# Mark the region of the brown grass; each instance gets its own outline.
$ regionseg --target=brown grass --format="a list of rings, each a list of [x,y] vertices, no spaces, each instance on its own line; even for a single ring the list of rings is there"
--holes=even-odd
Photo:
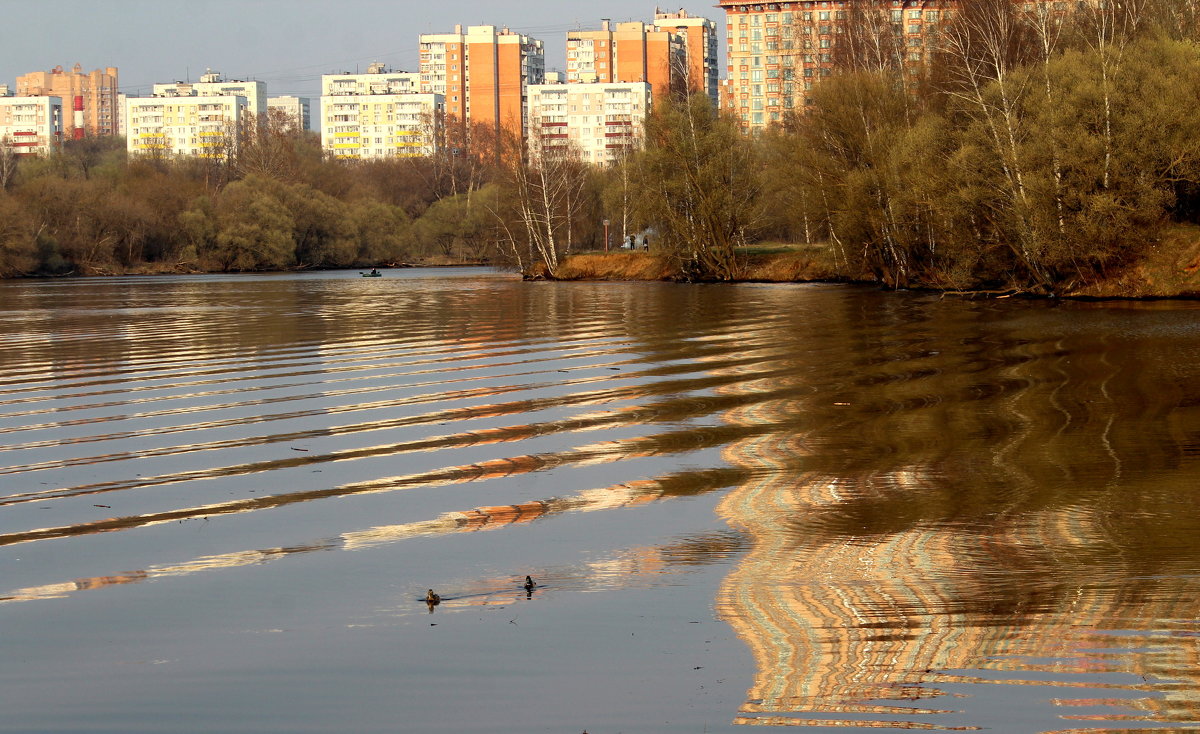
[[[1189,224],[1176,224],[1168,227],[1160,239],[1148,248],[1143,259],[1121,270],[1110,273],[1108,277],[1100,282],[1073,290],[1068,295],[1073,296],[1099,298],[1141,298],[1200,297],[1200,226]]]
[[[1094,298],[1200,298],[1200,226],[1179,224],[1168,227],[1159,241],[1149,247],[1143,259],[1124,268],[1114,269],[1099,281],[1074,288],[1063,295],[1069,297]],[[750,248],[741,254],[742,269],[740,281],[767,282],[793,282],[871,280],[869,273],[852,277],[838,270],[828,247],[820,245],[790,245],[774,243]],[[560,265],[557,280],[619,280],[634,281],[681,280],[682,275],[669,257],[644,252],[581,253],[570,257]],[[546,278],[544,267],[525,275],[535,278]]]
[[[835,267],[822,254],[809,252],[780,252],[782,253],[750,255],[743,260],[742,280],[768,282],[800,282],[831,280],[840,279]]]
[[[556,280],[616,280],[639,281],[672,280],[682,279],[682,274],[673,260],[666,256],[642,252],[579,253],[566,259],[559,267]],[[800,282],[820,280],[836,280],[840,277],[823,247],[779,247],[775,251],[762,252],[759,247],[741,256],[742,268],[741,281],[776,282]],[[545,277],[544,267],[526,275],[537,278]]]
[[[616,280],[639,281],[673,280],[678,278],[679,272],[668,257],[641,252],[618,252],[573,255],[561,264],[556,275],[557,280]]]

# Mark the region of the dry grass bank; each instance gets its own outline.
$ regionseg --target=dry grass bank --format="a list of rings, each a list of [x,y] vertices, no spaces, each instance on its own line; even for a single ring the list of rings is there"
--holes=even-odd
[[[682,280],[683,276],[676,263],[671,257],[645,252],[579,253],[566,259],[560,266],[555,276],[556,280],[603,280],[658,281]],[[834,280],[842,280],[823,247],[775,246],[748,248],[742,255],[742,271],[738,281],[769,282],[796,282]],[[527,275],[536,278],[546,277],[544,268]]]
[[[1142,261],[1113,272],[1100,281],[1070,289],[1062,296],[1082,298],[1200,298],[1200,225],[1171,225]],[[821,245],[764,244],[746,248],[741,252],[742,270],[739,282],[826,282],[871,281],[868,273],[853,277],[838,268],[829,249]],[[683,280],[682,274],[670,257],[644,252],[580,253],[570,257],[560,266],[556,280],[623,280],[632,281]],[[526,274],[532,278],[546,278],[545,269]],[[960,291],[959,295],[971,295],[973,291]],[[989,295],[992,291],[980,291],[977,295]],[[1006,295],[1017,291],[1005,290]]]
[[[580,254],[569,257],[559,267],[554,279],[561,280],[610,280],[643,281],[675,280],[680,274],[670,258],[643,252],[612,252]],[[534,273],[535,278],[540,274]],[[544,277],[544,270],[540,275]]]
[[[1200,225],[1181,224],[1168,227],[1161,240],[1150,247],[1144,259],[1118,272],[1109,273],[1109,277],[1097,283],[1071,290],[1067,296],[1093,298],[1168,298],[1177,297],[1200,298]]]

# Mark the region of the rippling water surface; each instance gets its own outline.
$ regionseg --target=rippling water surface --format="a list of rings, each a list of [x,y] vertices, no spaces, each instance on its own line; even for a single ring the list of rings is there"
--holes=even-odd
[[[362,280],[356,273],[0,282],[0,731],[229,732],[719,732],[747,727],[1047,731],[1183,730],[1200,726],[1200,315],[1197,303],[969,302],[840,286],[712,286],[527,283],[485,270],[421,270]],[[443,597],[435,608],[422,601],[430,587]]]

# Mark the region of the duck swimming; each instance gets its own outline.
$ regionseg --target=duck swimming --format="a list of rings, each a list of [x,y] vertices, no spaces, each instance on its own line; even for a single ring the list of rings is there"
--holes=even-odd
[[[435,605],[440,603],[440,595],[436,594],[432,589],[429,589],[425,598],[425,600],[428,604]]]
[[[532,591],[537,585],[535,581],[528,575],[525,578],[524,589],[528,592]]]

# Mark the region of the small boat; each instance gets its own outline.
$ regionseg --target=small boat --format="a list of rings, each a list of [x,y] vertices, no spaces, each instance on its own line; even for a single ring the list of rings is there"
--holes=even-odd
[[[376,269],[371,270],[373,271],[367,272],[360,272],[361,277],[382,277],[383,274]]]

